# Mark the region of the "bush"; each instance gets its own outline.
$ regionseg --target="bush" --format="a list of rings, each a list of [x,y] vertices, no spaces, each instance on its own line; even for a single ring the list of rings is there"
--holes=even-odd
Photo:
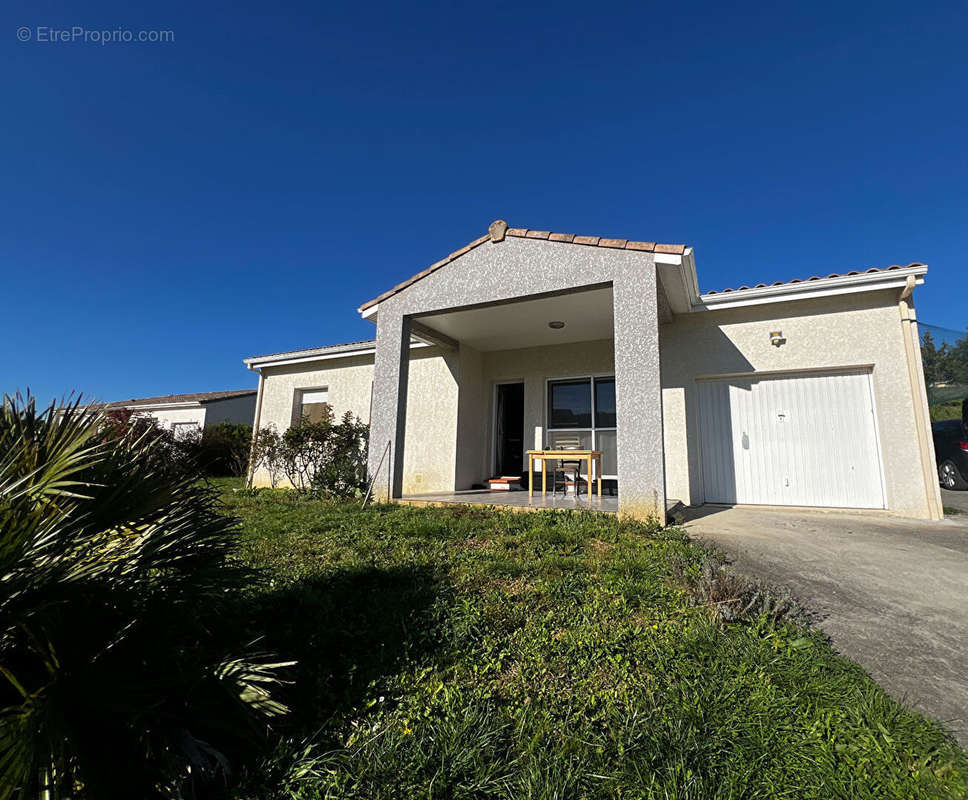
[[[155,442],[155,447],[160,451],[164,451],[167,457],[184,465],[192,465],[199,474],[214,477],[240,477],[245,475],[248,467],[252,435],[252,426],[225,422],[202,430],[199,434],[186,438],[176,438],[171,430],[160,427],[155,419],[136,415],[128,409],[112,409],[104,413],[102,424],[118,439],[130,433],[137,437],[143,436]]]
[[[36,409],[34,400],[5,397],[0,412],[0,747],[0,798],[33,796],[85,798],[118,797],[191,798],[203,793],[240,761],[269,718],[285,710],[270,696],[279,666],[243,646],[242,632],[231,633],[229,601],[255,574],[239,565],[236,553],[238,522],[222,514],[215,490],[199,484],[195,472],[169,454],[170,439],[155,428],[79,407]]]
[[[351,497],[360,494],[366,486],[368,427],[348,411],[339,423],[335,423],[331,406],[325,405],[323,419],[315,421],[304,418],[293,425],[281,435],[271,426],[262,429],[258,434],[254,451],[254,465],[267,469],[273,488],[285,479],[294,489],[329,497]]]
[[[252,426],[224,422],[209,428],[204,429],[200,437],[187,443],[189,449],[194,451],[193,455],[201,469],[208,475],[215,477],[240,477],[245,475],[248,467],[252,436]]]

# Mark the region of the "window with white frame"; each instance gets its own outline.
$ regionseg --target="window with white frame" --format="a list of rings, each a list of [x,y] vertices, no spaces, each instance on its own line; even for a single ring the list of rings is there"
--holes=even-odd
[[[578,445],[578,449],[602,450],[602,473],[604,478],[617,478],[617,438],[614,376],[598,376],[552,380],[548,380],[547,437],[547,446],[553,448],[563,444]]]
[[[316,388],[312,389],[296,389],[293,413],[293,423],[303,420],[314,422],[320,422],[325,418],[328,401],[328,388]]]

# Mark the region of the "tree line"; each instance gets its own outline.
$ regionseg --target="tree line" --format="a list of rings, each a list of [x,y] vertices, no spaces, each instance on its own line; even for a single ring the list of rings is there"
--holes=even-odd
[[[968,384],[968,333],[959,339],[952,345],[944,341],[939,347],[929,331],[925,331],[922,338],[922,355],[925,377],[929,389],[940,384]]]

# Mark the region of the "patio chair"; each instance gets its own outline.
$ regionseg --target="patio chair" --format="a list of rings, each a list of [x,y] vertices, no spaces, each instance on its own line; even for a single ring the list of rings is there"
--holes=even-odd
[[[575,490],[575,498],[579,495],[581,476],[580,477],[581,459],[572,460],[560,458],[556,460],[553,472],[553,490],[552,497],[556,497],[559,476],[561,476],[563,497],[567,494],[568,478],[572,479]],[[580,437],[561,437],[556,439],[552,449],[561,450],[578,450],[582,449]]]

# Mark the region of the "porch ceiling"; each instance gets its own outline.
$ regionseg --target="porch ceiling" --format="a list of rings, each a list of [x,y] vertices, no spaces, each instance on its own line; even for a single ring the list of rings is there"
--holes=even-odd
[[[591,290],[423,316],[418,318],[420,323],[448,337],[482,351],[504,350],[607,339],[613,339],[614,333],[612,288],[607,287]],[[547,324],[552,321],[565,322],[563,329],[553,329]]]

